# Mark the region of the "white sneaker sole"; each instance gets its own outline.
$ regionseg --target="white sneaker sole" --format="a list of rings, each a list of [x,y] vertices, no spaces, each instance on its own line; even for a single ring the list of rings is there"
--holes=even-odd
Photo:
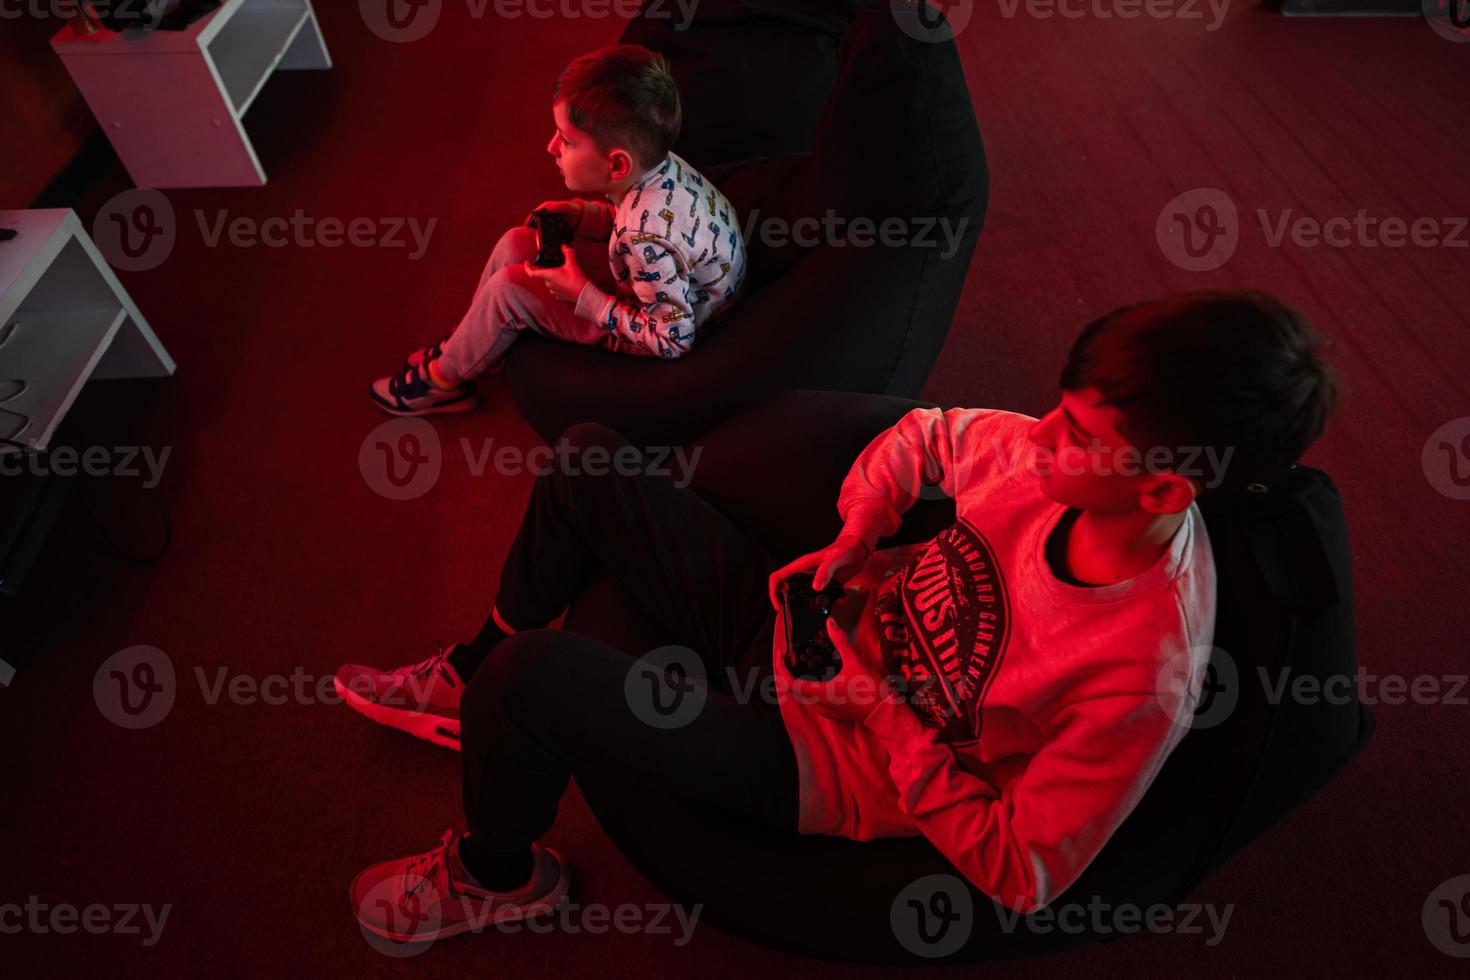
[[[366,698],[334,678],[334,687],[344,703],[369,719],[384,726],[403,731],[430,742],[457,751],[461,751],[461,725],[458,719],[382,705]]]
[[[397,417],[417,417],[438,414],[447,414],[468,412],[478,408],[480,401],[478,396],[458,401],[438,404],[418,409],[401,409],[391,406],[370,393],[373,404],[380,410],[386,414]]]

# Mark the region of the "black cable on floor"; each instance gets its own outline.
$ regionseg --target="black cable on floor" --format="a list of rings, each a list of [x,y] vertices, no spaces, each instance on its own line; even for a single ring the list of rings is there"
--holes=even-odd
[[[142,566],[152,565],[162,559],[171,547],[173,534],[172,522],[167,510],[157,493],[145,487],[141,489],[157,511],[162,527],[162,542],[152,554],[139,555],[131,552],[117,541],[96,509],[92,499],[82,490],[83,482],[78,481],[78,492],[89,517],[103,539],[118,556],[134,564]],[[36,457],[44,457],[48,454],[0,436],[0,443],[13,447],[23,454]],[[83,473],[84,477],[92,475]]]

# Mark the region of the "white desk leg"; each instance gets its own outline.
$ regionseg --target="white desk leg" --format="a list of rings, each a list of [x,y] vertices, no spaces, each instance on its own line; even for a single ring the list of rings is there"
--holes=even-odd
[[[177,366],[145,321],[136,320],[131,312],[121,325],[112,342],[92,373],[93,379],[122,379],[172,376]]]
[[[332,68],[332,61],[319,27],[315,13],[308,1],[308,17],[292,44],[282,57],[276,68],[290,70],[323,70]]]
[[[67,217],[66,227],[91,259],[100,278],[113,293],[125,316],[111,342],[91,374],[90,378],[115,379],[171,376],[176,370],[175,363],[80,223],[74,212]]]
[[[218,80],[202,52],[150,56],[74,57],[67,60],[72,76],[137,186],[157,188],[259,186],[266,184],[266,175]],[[123,124],[123,120],[138,119],[138,100],[147,101],[149,124]]]

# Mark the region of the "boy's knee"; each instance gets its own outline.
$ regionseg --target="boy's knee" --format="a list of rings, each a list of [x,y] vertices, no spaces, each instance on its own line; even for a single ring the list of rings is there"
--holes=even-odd
[[[565,686],[567,652],[563,630],[538,629],[515,634],[499,642],[486,660],[474,673],[461,699],[461,716],[465,724],[472,724],[471,719],[482,719],[500,716],[509,709],[526,708],[534,712],[553,708],[559,691]]]
[[[536,254],[536,238],[534,230],[527,226],[521,225],[508,229],[498,241],[492,254],[492,262],[502,265],[516,265],[534,258]]]
[[[490,283],[492,290],[503,292],[510,289],[526,288],[532,282],[521,264],[517,263],[500,268],[493,276]]]

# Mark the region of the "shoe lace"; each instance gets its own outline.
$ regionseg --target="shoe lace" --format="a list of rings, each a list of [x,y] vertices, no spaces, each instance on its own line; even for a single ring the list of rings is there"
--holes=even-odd
[[[393,680],[390,687],[378,698],[380,703],[395,704],[402,706],[421,706],[430,700],[430,690],[433,680],[445,666],[449,653],[436,637],[437,653],[419,662],[399,668],[392,673]]]
[[[427,889],[430,897],[436,892],[441,896],[447,896],[449,880],[447,859],[449,848],[455,844],[455,834],[453,828],[447,828],[438,846],[429,851],[411,858],[405,866],[401,883],[401,891],[405,901],[420,902],[425,898]]]
[[[421,397],[429,391],[429,384],[422,369],[410,366],[404,370],[402,374],[394,376],[389,383],[390,394],[400,397],[409,398]]]
[[[449,651],[445,649],[440,639],[435,638],[437,653],[425,659],[406,668],[405,673],[410,676],[420,678],[429,676],[437,672],[447,661]]]

